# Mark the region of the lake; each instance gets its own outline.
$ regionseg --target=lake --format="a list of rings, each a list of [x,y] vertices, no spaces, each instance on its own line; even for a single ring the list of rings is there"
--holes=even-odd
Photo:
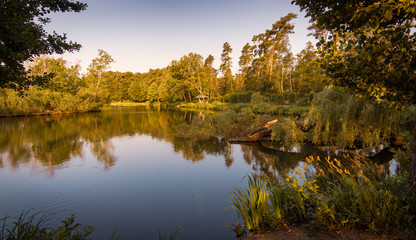
[[[24,210],[41,211],[51,214],[49,218],[52,224],[75,213],[77,222],[93,226],[95,231],[92,237],[96,239],[109,239],[115,229],[121,239],[158,239],[159,231],[168,235],[181,226],[180,239],[234,239],[236,234],[224,226],[240,221],[235,211],[228,208],[232,199],[229,193],[232,189],[246,186],[245,176],[251,172],[268,172],[284,176],[290,175],[292,170],[302,165],[306,156],[322,154],[316,147],[305,145],[295,153],[267,149],[255,144],[250,145],[230,144],[219,139],[204,141],[185,139],[177,136],[176,131],[186,129],[182,127],[200,114],[176,110],[164,110],[141,107],[112,108],[106,112],[71,115],[0,119],[0,217],[17,216]]]

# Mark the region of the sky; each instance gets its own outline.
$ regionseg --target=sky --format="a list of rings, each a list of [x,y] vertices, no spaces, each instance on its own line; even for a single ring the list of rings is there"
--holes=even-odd
[[[55,31],[59,34],[66,33],[69,40],[75,41],[81,44],[82,48],[79,52],[57,55],[53,57],[62,57],[71,64],[81,64],[81,72],[85,72],[92,59],[98,56],[98,49],[102,49],[111,55],[115,62],[111,66],[111,71],[128,72],[146,72],[152,69],[167,67],[174,60],[178,60],[183,56],[193,52],[201,55],[205,58],[211,54],[215,57],[214,66],[218,68],[221,62],[220,57],[224,43],[228,42],[232,46],[233,72],[237,71],[239,58],[242,48],[247,42],[251,42],[252,37],[271,28],[272,24],[290,12],[298,14],[298,18],[294,21],[295,27],[295,33],[289,36],[293,54],[299,53],[306,45],[308,41],[314,42],[313,37],[307,37],[308,32],[309,20],[304,17],[305,13],[299,11],[299,7],[291,4],[291,0],[125,0],[80,0],[88,5],[87,10],[79,13],[56,13],[51,15],[52,22],[46,25],[45,29],[49,32]]]

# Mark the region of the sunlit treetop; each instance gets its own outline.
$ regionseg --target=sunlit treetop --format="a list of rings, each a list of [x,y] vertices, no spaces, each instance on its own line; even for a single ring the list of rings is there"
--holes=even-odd
[[[360,97],[372,98],[378,102],[386,102],[397,108],[402,108],[416,103],[416,35],[415,31],[416,3],[412,0],[403,0],[359,1],[355,0],[335,1],[324,0],[318,1],[294,0],[293,2],[307,13],[315,27],[316,35],[320,40],[318,44],[321,51],[322,63],[321,65],[331,79],[334,85],[342,87]]]

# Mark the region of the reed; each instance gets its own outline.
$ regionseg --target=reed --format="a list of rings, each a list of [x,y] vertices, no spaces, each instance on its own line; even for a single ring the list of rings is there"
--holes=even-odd
[[[398,234],[402,237],[414,236],[416,224],[416,195],[407,189],[407,174],[398,174],[391,176],[384,174],[377,165],[366,160],[361,157],[349,158],[344,161],[328,158],[322,159],[310,157],[306,160],[317,170],[312,177],[304,178],[302,173],[307,169],[305,164],[303,170],[293,171],[298,178],[292,176],[286,179],[263,177],[257,177],[253,174],[248,175],[248,188],[236,189],[231,194],[233,198],[232,207],[244,221],[244,225],[249,231],[274,229],[278,226],[287,223],[308,222],[317,227],[323,227],[327,229],[352,228],[364,229],[377,234]],[[301,183],[298,179],[304,179]]]
[[[268,205],[268,198],[269,194],[266,189],[266,182],[264,178],[258,178],[255,174],[247,175],[248,179],[248,188],[244,188],[240,189],[234,188],[234,191],[229,193],[232,195],[234,201],[231,201],[232,205],[231,207],[235,210],[245,223],[243,226],[247,227],[249,231],[259,230],[263,219],[268,213],[269,206]]]
[[[175,232],[171,233],[168,237],[165,232],[164,234],[163,232],[159,230],[159,240],[174,240],[178,239],[181,228],[182,227],[178,227]]]

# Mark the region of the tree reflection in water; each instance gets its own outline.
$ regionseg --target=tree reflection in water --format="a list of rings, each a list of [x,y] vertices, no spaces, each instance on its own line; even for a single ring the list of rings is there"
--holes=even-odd
[[[198,117],[198,113],[184,112],[177,110],[154,110],[141,107],[136,108],[114,108],[108,112],[60,116],[17,118],[8,118],[0,119],[0,168],[8,166],[13,169],[17,169],[23,166],[30,166],[34,168],[40,165],[48,168],[49,174],[52,178],[55,169],[62,167],[67,162],[76,157],[83,158],[86,150],[90,151],[98,161],[102,163],[103,169],[107,170],[116,164],[118,159],[114,154],[114,148],[111,139],[115,137],[125,137],[139,135],[146,135],[172,144],[175,152],[181,154],[185,160],[196,162],[204,160],[206,155],[223,156],[226,168],[231,167],[235,160],[232,153],[233,147],[226,141],[220,139],[198,140],[179,137],[177,133],[181,124],[191,122],[193,117]],[[299,153],[295,153],[272,150],[257,143],[248,145],[241,145],[244,161],[256,171],[285,177],[302,161],[308,156],[325,156],[325,152],[319,151],[317,147],[309,145],[301,146]]]

